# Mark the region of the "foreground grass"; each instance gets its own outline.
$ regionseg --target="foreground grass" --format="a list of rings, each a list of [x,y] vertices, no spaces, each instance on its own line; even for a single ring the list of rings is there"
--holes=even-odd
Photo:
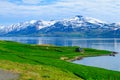
[[[26,64],[15,62],[3,60],[0,60],[0,68],[11,71],[12,72],[21,74],[20,75],[20,79],[18,80],[83,80],[81,79],[80,78],[75,76],[74,74],[69,72],[65,72],[57,68],[44,65],[38,65]]]
[[[91,56],[106,55],[111,53],[109,51],[99,50],[85,48],[84,50],[85,50],[84,54],[83,54],[79,52],[75,52],[75,49],[78,47],[60,47],[56,46],[42,45],[34,45],[22,44],[14,42],[8,41],[0,41],[0,58],[1,62],[4,60],[11,61],[7,63],[11,63],[16,64],[18,65],[14,66],[14,70],[15,69],[20,69],[22,70],[24,68],[26,69],[24,70],[29,72],[32,68],[34,71],[33,72],[34,74],[31,74],[31,80],[33,77],[33,80],[44,80],[43,77],[41,77],[44,73],[47,74],[47,78],[44,79],[47,80],[51,80],[49,79],[58,80],[77,80],[79,76],[79,79],[81,80],[81,78],[87,80],[119,80],[120,78],[120,72],[107,70],[99,68],[86,66],[82,65],[74,64],[70,62],[67,62],[63,60],[60,60],[61,57],[67,57],[67,59],[71,59],[76,57],[77,56],[85,57],[87,56]],[[41,66],[46,69],[46,72],[44,72],[41,70],[34,70],[36,68],[37,69],[36,66],[40,68]],[[23,78],[21,77],[23,80],[25,79],[26,80],[25,76],[28,75],[23,72],[25,71],[21,72],[18,70],[24,77]],[[53,76],[52,78],[52,75],[56,75],[53,73],[55,72],[59,74],[63,74],[63,76],[59,75],[55,77]],[[35,74],[37,74],[37,72],[40,79],[35,79],[34,75]],[[8,69],[1,64],[1,65],[2,67],[0,68]],[[5,64],[9,67],[13,67],[13,66],[12,66]],[[22,66],[18,67],[16,66],[20,66],[18,64],[20,64]],[[42,72],[41,73],[41,74],[38,73]],[[23,68],[22,67],[23,65]],[[32,67],[33,66],[35,67]],[[48,71],[49,70],[51,71]]]

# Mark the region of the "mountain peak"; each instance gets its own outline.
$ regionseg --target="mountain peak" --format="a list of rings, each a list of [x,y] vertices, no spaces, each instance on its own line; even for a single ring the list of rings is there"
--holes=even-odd
[[[70,20],[75,20],[80,21],[87,22],[95,24],[103,23],[107,23],[108,22],[101,21],[101,20],[90,17],[85,17],[80,15],[76,15],[75,17]]]
[[[80,15],[76,15],[75,17],[82,18],[84,16]]]

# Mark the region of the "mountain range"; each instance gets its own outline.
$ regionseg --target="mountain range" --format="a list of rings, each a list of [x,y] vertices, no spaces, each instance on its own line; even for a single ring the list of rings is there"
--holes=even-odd
[[[92,38],[119,38],[120,36],[120,23],[109,23],[90,17],[86,17],[79,15],[78,15],[74,17],[69,19],[59,20],[43,21],[45,20],[33,20],[20,23],[9,25],[11,26],[0,26],[0,36],[33,36],[31,37],[36,36],[42,36],[59,37],[75,37]]]

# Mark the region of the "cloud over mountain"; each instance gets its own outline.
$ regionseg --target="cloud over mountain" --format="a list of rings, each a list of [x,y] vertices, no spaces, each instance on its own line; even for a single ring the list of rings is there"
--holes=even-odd
[[[12,23],[24,21],[33,19],[37,19],[41,18],[46,20],[55,19],[60,19],[67,18],[71,16],[73,16],[79,14],[86,16],[90,16],[93,17],[106,21],[111,22],[116,21],[114,22],[119,22],[120,20],[120,18],[118,17],[120,13],[119,8],[120,10],[120,1],[118,0],[0,0],[0,22],[1,22],[0,24],[8,23]]]

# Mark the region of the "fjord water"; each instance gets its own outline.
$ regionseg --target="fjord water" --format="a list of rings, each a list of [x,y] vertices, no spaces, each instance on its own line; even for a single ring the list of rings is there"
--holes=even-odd
[[[106,50],[120,52],[120,38],[75,38],[69,37],[71,38],[59,37],[0,37],[0,40],[7,40],[20,42],[24,43],[33,44],[48,44],[60,46],[77,46],[91,48]],[[74,63],[86,65],[91,66],[99,67],[112,70],[120,71],[120,54],[115,55],[117,56],[107,56],[91,57],[85,58],[81,60],[77,60],[72,63]]]

